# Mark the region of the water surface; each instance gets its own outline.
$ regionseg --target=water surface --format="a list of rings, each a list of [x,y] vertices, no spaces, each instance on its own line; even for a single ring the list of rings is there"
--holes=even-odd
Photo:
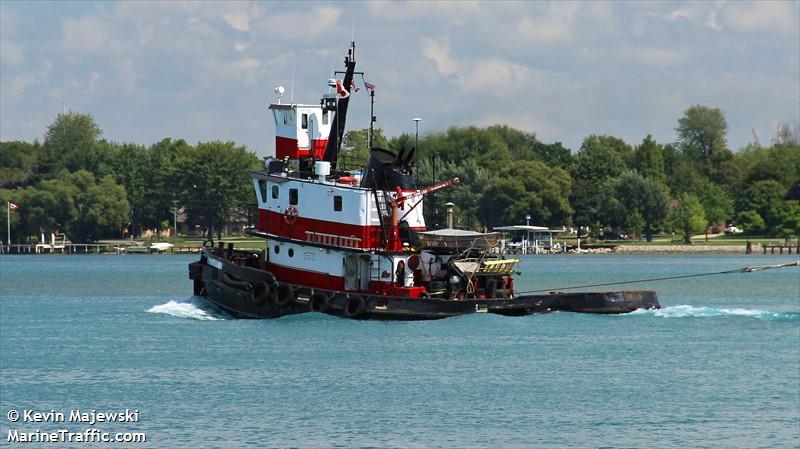
[[[358,322],[313,313],[272,320],[234,320],[192,296],[186,265],[197,256],[128,256],[0,256],[0,435],[5,447],[8,430],[84,429],[69,423],[11,424],[6,418],[7,410],[139,409],[141,418],[137,424],[103,424],[103,431],[146,431],[149,443],[132,447],[244,447],[561,448],[800,448],[800,272],[794,268],[624,286],[657,289],[664,309],[617,316],[598,316],[560,313],[515,318],[482,314],[429,322]],[[517,290],[558,289],[576,285],[709,272],[796,260],[796,256],[640,255],[582,255],[523,257]]]

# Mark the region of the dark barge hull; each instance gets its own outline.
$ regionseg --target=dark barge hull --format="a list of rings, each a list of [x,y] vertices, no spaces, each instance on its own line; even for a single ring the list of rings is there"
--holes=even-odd
[[[194,282],[194,294],[205,298],[232,315],[241,318],[277,318],[282,316],[313,311],[354,319],[405,320],[422,320],[439,319],[474,313],[491,313],[509,316],[518,316],[559,311],[599,314],[614,314],[627,313],[639,309],[656,309],[660,307],[656,293],[650,290],[569,293],[555,292],[548,294],[519,296],[512,299],[502,298],[452,300],[429,298],[409,298],[324,290],[288,283],[261,269],[233,264],[205,249],[200,261],[189,264],[190,277]]]

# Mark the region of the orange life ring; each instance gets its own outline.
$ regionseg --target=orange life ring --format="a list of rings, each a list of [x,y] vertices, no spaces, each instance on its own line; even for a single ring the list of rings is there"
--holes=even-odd
[[[285,209],[284,214],[284,219],[286,223],[291,225],[295,223],[299,215],[299,211],[297,207],[292,205]]]

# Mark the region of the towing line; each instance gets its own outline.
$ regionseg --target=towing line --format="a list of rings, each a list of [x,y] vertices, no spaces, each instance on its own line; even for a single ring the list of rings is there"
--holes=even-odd
[[[519,292],[515,291],[515,295],[522,295],[531,293],[550,292],[582,288],[586,288],[648,282],[680,279],[709,276],[736,273],[747,273],[787,267],[800,267],[800,260],[797,261],[774,265],[768,265],[754,266],[716,272],[674,276],[633,280],[594,284],[544,289],[534,290]]]

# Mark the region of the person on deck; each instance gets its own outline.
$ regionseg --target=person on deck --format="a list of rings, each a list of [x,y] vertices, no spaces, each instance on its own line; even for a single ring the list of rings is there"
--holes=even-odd
[[[405,267],[405,262],[401,260],[398,262],[396,271],[395,272],[395,277],[396,285],[400,287],[404,287],[406,278]]]

